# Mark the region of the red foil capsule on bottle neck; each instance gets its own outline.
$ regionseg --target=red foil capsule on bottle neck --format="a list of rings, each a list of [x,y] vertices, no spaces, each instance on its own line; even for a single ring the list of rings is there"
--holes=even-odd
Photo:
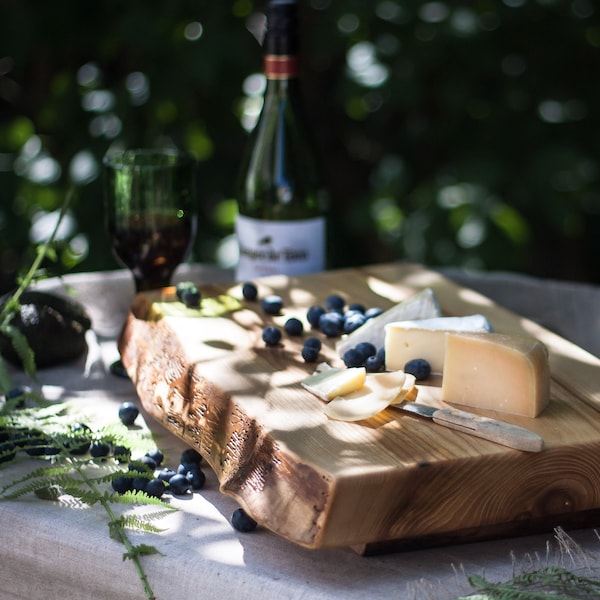
[[[267,79],[288,79],[297,77],[299,70],[298,56],[265,55],[264,60],[264,73]]]

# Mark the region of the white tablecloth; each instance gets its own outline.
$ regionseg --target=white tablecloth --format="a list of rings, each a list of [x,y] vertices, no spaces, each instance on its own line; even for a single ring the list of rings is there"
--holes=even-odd
[[[232,530],[230,516],[237,506],[233,500],[219,493],[215,475],[206,467],[207,485],[190,499],[173,499],[179,510],[158,523],[166,529],[161,534],[132,534],[133,542],[153,544],[163,555],[146,557],[142,560],[157,598],[250,599],[346,599],[381,598],[450,599],[473,592],[466,576],[478,574],[492,581],[503,581],[532,568],[558,564],[587,576],[596,576],[600,570],[600,544],[592,522],[589,529],[573,531],[559,544],[554,533],[364,558],[347,548],[313,551],[302,549],[260,528],[246,535]],[[28,496],[18,501],[0,501],[0,599],[136,600],[145,597],[130,561],[122,561],[123,546],[109,537],[105,514],[98,508],[66,506]],[[87,357],[69,365],[39,372],[47,396],[74,400],[102,418],[115,419],[120,403],[137,398],[131,382],[109,375],[108,365],[119,356],[114,342],[134,294],[129,274],[121,271],[98,274],[72,274],[60,281],[45,281],[43,287],[63,292],[70,291],[90,310],[95,330]],[[482,292],[512,310],[537,321],[600,356],[599,287],[539,280],[508,274],[478,275],[446,270],[447,275]],[[148,422],[170,466],[177,464],[183,444],[153,422]],[[212,267],[183,266],[176,278],[218,282],[230,280],[230,274]],[[0,482],[14,478],[24,467],[20,465],[0,470]],[[14,372],[14,384],[22,382],[22,376]]]

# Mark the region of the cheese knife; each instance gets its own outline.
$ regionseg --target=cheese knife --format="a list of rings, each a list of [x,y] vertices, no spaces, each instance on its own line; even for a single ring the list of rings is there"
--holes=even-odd
[[[478,415],[453,408],[439,408],[417,403],[404,403],[396,407],[408,412],[431,419],[437,424],[516,449],[532,452],[539,452],[544,448],[543,439],[537,434],[527,429],[498,420]]]

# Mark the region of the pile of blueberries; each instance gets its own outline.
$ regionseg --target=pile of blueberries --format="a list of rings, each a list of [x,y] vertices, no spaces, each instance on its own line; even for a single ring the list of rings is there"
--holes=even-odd
[[[202,456],[194,449],[190,448],[181,453],[179,464],[176,470],[161,466],[164,458],[162,451],[156,449],[148,452],[138,460],[128,462],[128,471],[116,476],[111,483],[113,490],[117,493],[124,493],[128,491],[142,491],[152,497],[160,498],[167,492],[177,496],[183,496],[191,492],[198,491],[204,487],[206,477],[201,468]],[[243,509],[239,508],[233,513],[231,521],[234,528],[241,532],[249,532],[257,528],[257,522],[250,517]],[[139,413],[137,408],[133,403],[127,402],[119,408],[119,416],[124,425],[131,426]],[[120,449],[114,448],[113,453],[116,460],[120,461],[129,457],[127,453]]]
[[[124,493],[128,491],[142,491],[152,497],[161,498],[167,490],[175,495],[184,495],[191,491],[200,490],[204,485],[206,477],[200,466],[202,459],[201,455],[194,449],[188,449],[181,454],[179,466],[176,471],[165,467],[161,468],[164,457],[159,448],[146,453],[142,458],[128,462],[128,471],[116,476],[111,482],[113,490],[118,493]],[[138,407],[131,402],[124,402],[119,409],[119,418],[124,425],[132,426],[139,413]],[[130,459],[130,453],[127,449],[115,448],[113,454],[118,462],[123,462]]]
[[[325,300],[324,305],[312,305],[306,313],[306,318],[313,331],[320,331],[326,338],[334,338],[351,333],[363,325],[369,320],[381,314],[383,309],[376,307],[368,308],[358,303],[346,305],[346,301],[340,294],[331,294]],[[383,348],[378,349],[369,343],[362,343],[346,352],[343,357],[346,366],[364,366],[370,372],[377,372],[385,369],[385,352]],[[301,354],[304,361],[309,363],[317,362],[322,346],[321,340],[317,337],[309,337],[304,342]],[[265,314],[273,316],[280,315],[284,305],[281,296],[272,294],[261,299],[261,307]],[[273,325],[268,325],[263,329],[262,338],[267,346],[278,346],[283,338],[281,329]],[[284,332],[290,336],[302,336],[304,332],[304,325],[297,317],[290,317],[284,324]],[[247,282],[242,285],[242,294],[246,300],[255,302],[258,298],[258,291],[255,283]]]
[[[115,493],[123,494],[129,491],[144,491],[149,497],[161,498],[166,493],[181,496],[202,489],[207,479],[201,467],[202,457],[196,450],[191,448],[182,452],[178,468],[174,470],[162,466],[164,455],[157,447],[138,459],[132,460],[130,449],[106,439],[94,439],[94,435],[90,427],[83,423],[75,423],[69,427],[69,434],[59,441],[29,429],[20,431],[0,429],[0,463],[13,461],[18,451],[22,450],[31,457],[39,457],[56,455],[61,451],[60,444],[74,456],[89,454],[93,459],[102,459],[112,457],[119,464],[127,464],[127,470],[117,471],[111,481],[111,486]],[[233,512],[231,521],[234,528],[241,532],[249,532],[256,528],[258,524],[240,508]],[[121,421],[127,428],[133,425],[139,414],[137,406],[132,402],[125,402],[119,407],[118,414]],[[20,388],[15,388],[5,395],[5,400],[16,401],[26,395],[27,391]]]

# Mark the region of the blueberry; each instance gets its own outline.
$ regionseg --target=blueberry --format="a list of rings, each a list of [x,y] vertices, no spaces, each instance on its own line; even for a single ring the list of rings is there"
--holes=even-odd
[[[279,315],[283,306],[283,301],[281,297],[277,295],[269,295],[262,299],[261,306],[265,313],[271,315]]]
[[[304,328],[303,324],[298,318],[292,317],[285,322],[284,329],[288,335],[293,336],[302,336]]]
[[[113,449],[113,456],[117,462],[124,462],[129,460],[131,456],[131,450],[123,445],[116,445]]]
[[[195,283],[191,281],[183,281],[178,283],[177,283],[175,291],[178,299],[182,302],[184,302],[184,293],[190,290],[194,291],[198,289]]]
[[[60,447],[54,444],[51,444],[46,446],[44,453],[47,456],[54,456],[60,453]]]
[[[45,437],[40,434],[34,434],[34,436],[30,437],[25,446],[25,452],[30,456],[40,456],[44,455],[48,441]]]
[[[142,457],[137,461],[141,464],[145,466],[148,470],[152,471],[156,469],[158,465],[153,457],[146,455]]]
[[[146,456],[149,457],[155,461],[156,467],[160,466],[164,460],[164,456],[162,452],[157,448],[146,453]]]
[[[70,428],[70,433],[67,439],[63,440],[63,445],[70,453],[70,454],[75,456],[84,454],[88,451],[91,441],[91,431],[89,427],[82,423],[77,423]]]
[[[421,358],[409,360],[404,366],[404,372],[414,375],[416,380],[418,381],[426,379],[430,376],[431,372],[430,364],[426,360]]]
[[[320,339],[319,338],[311,337],[312,338],[307,338],[304,343],[304,347],[311,347],[315,348],[319,351],[320,351],[322,347],[322,343]]]
[[[342,315],[336,312],[329,312],[322,315],[319,320],[319,327],[324,334],[328,337],[338,337],[342,332],[344,319]]]
[[[169,488],[172,493],[176,495],[184,495],[191,490],[191,484],[188,480],[185,475],[181,474],[175,474],[169,481]]]
[[[202,457],[198,451],[192,448],[190,448],[183,451],[180,458],[180,463],[202,463]]]
[[[383,313],[383,309],[378,307],[371,307],[365,311],[365,316],[369,319],[376,317]]]
[[[145,490],[146,494],[149,496],[157,498],[161,498],[165,491],[166,487],[163,481],[159,479],[152,479],[147,482]]]
[[[364,365],[365,359],[360,351],[355,348],[351,348],[344,353],[342,358],[346,366],[350,368],[353,367],[359,367]]]
[[[347,334],[351,333],[360,327],[366,322],[367,318],[363,313],[353,311],[349,314],[344,315],[343,332]]]
[[[191,490],[199,490],[203,488],[206,480],[206,476],[202,470],[198,468],[196,468],[188,471],[185,475],[191,486]]]
[[[325,310],[322,306],[314,305],[309,308],[306,315],[308,321],[310,325],[314,328],[319,328],[319,320],[324,313],[325,315]]]
[[[131,477],[121,475],[112,479],[111,484],[114,491],[120,494],[123,494],[128,491],[132,489],[132,485],[133,481]]]
[[[184,290],[181,295],[181,300],[186,307],[196,309],[200,307],[201,301],[201,293],[196,287],[190,288]]]
[[[365,363],[365,367],[367,372],[372,373],[376,373],[382,371],[384,366],[384,359],[377,355],[373,355],[366,358]]]
[[[4,440],[0,445],[0,464],[5,462],[9,462],[14,459],[16,455],[15,446],[11,441]]]
[[[304,345],[301,351],[301,355],[304,361],[308,363],[313,363],[317,361],[319,356],[320,351],[317,347],[313,346],[308,346]]]
[[[262,336],[263,340],[267,346],[277,346],[281,340],[282,335],[280,330],[274,326],[268,326],[263,329]]]
[[[27,389],[23,387],[16,387],[9,390],[5,395],[6,401],[11,401],[12,405],[17,409],[21,409],[25,408],[26,404],[27,393]]]
[[[177,474],[181,474],[186,475],[189,471],[194,470],[196,470],[200,468],[198,463],[180,463],[178,466],[177,470]]]
[[[332,294],[326,298],[325,303],[325,308],[329,311],[342,311],[345,305],[345,299],[338,294]]]
[[[367,309],[366,309],[364,304],[359,304],[358,302],[354,302],[348,306],[348,310],[352,310],[358,312],[364,313]]]
[[[254,530],[257,526],[257,522],[248,515],[247,515],[243,509],[239,508],[233,512],[231,521],[234,529],[238,531],[246,533]]]
[[[365,360],[369,357],[373,356],[377,353],[377,349],[372,343],[368,342],[362,342],[357,344],[355,348],[360,352]]]
[[[147,486],[149,481],[148,478],[141,476],[132,478],[131,487],[132,491],[146,491]]]
[[[129,471],[141,473],[148,473],[149,471],[148,467],[144,464],[138,460],[136,460],[129,463],[128,462],[128,467]]]
[[[255,301],[258,296],[258,291],[257,287],[254,283],[250,282],[245,282],[242,287],[242,294],[245,299],[249,301]]]
[[[109,370],[112,375],[126,379],[129,378],[128,374],[121,360],[116,360],[109,365]]]
[[[109,455],[111,450],[110,446],[107,442],[100,440],[96,440],[91,443],[89,447],[89,452],[92,457],[96,458],[100,458],[105,457]]]
[[[124,426],[132,426],[137,417],[139,412],[137,407],[134,403],[130,402],[124,402],[120,407],[118,413],[119,418]]]
[[[157,474],[157,478],[164,482],[169,482],[171,478],[177,474],[174,470],[164,467],[166,468],[161,469]]]

